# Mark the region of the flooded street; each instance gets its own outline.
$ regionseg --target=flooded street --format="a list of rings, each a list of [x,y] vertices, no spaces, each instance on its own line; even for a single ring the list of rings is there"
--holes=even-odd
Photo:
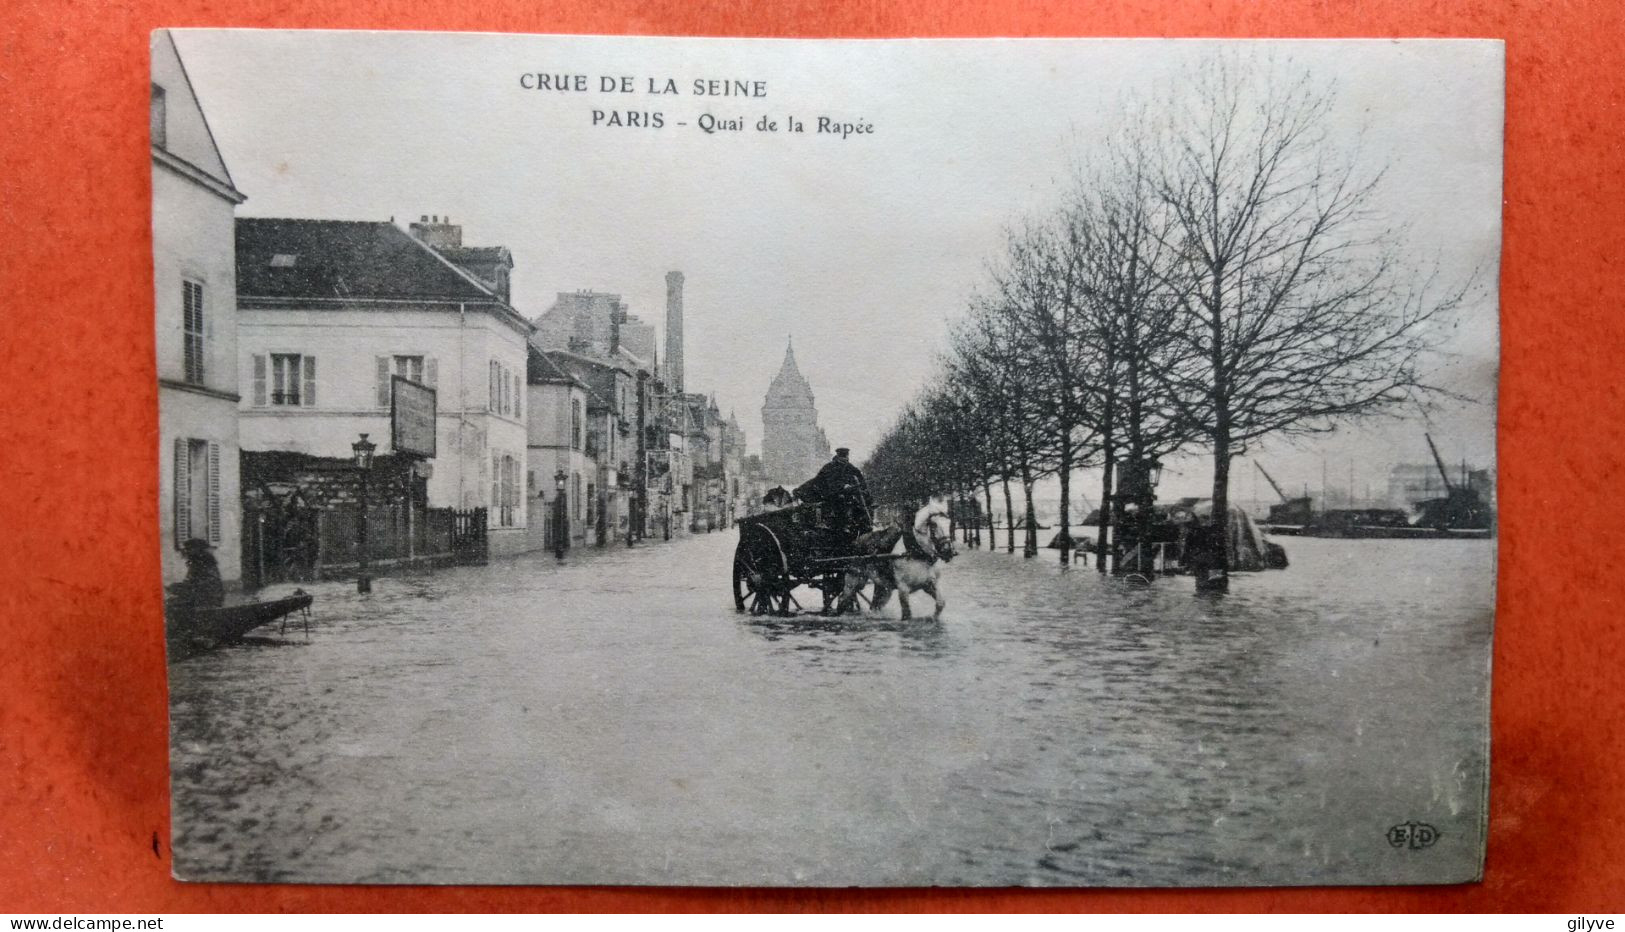
[[[964,885],[1126,885],[1461,881],[1475,874],[1485,782],[1494,541],[1284,540],[1291,569],[1236,577],[1228,597],[1196,596],[1188,577],[1138,587],[1040,557],[968,551],[943,572],[947,609],[941,622],[879,618],[755,618],[734,613],[728,584],[735,531],[572,555],[562,567],[548,553],[421,576],[381,578],[366,598],[349,583],[318,583],[312,633],[261,628],[260,640],[171,664],[175,865],[186,879],[342,882]],[[1439,840],[1425,850],[1390,846],[1386,830],[1410,819],[1436,827]]]

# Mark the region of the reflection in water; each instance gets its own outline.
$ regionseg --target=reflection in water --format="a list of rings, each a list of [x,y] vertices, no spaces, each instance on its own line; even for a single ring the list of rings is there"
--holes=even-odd
[[[733,614],[726,582],[733,537],[721,533],[666,545],[604,552],[559,568],[549,556],[380,582],[366,599],[335,583],[318,588],[318,625],[309,643],[287,634],[292,650],[252,644],[171,664],[176,863],[183,876],[211,879],[472,882],[943,884],[1230,884],[1461,880],[1476,873],[1484,784],[1493,542],[1292,540],[1292,569],[1238,578],[1227,598],[1194,597],[1189,579],[1163,579],[1147,587],[1003,554],[966,553],[943,576],[949,607],[942,621],[880,617],[760,618]],[[1441,840],[1424,854],[1390,847],[1385,829],[1411,818],[1438,827]]]

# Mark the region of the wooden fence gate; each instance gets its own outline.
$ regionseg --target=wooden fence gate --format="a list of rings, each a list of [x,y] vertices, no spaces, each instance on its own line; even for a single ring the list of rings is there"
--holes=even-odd
[[[489,558],[487,530],[487,508],[480,507],[471,509],[451,510],[451,549],[456,562],[462,564],[486,564]]]

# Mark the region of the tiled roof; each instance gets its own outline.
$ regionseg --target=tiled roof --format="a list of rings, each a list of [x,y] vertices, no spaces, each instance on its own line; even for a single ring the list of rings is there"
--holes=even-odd
[[[437,251],[452,261],[459,264],[476,263],[503,263],[512,264],[511,255],[506,247],[499,246],[483,247],[459,247],[437,247]]]
[[[614,390],[614,377],[617,370],[604,362],[559,350],[543,350],[539,353],[556,369],[563,372],[588,391],[590,404],[608,405]]]
[[[529,345],[527,356],[527,384],[542,384],[566,382],[579,387],[586,387],[584,383],[562,368],[547,354]]]
[[[238,218],[236,222],[237,289],[240,296],[283,298],[355,298],[400,300],[423,299],[500,303],[499,299],[463,270],[390,222],[265,218]]]

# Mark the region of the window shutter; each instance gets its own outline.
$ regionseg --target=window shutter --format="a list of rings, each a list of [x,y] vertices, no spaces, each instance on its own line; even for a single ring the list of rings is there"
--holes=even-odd
[[[488,373],[489,393],[487,411],[497,411],[497,395],[496,368],[494,361],[488,364]]]
[[[208,540],[213,544],[219,544],[221,540],[221,518],[220,447],[218,443],[210,441],[207,448],[208,480],[206,492],[208,514],[207,519]]]
[[[177,548],[181,546],[190,535],[190,487],[189,465],[190,451],[188,438],[176,438],[174,442],[174,535]]]
[[[388,409],[391,403],[391,359],[387,356],[377,356],[376,361],[376,407]]]
[[[253,384],[253,404],[260,407],[267,406],[267,356],[260,354],[256,354],[252,356]]]
[[[304,406],[316,406],[315,360],[314,356],[303,356],[303,402]]]
[[[434,357],[425,357],[425,381],[428,386],[436,389],[438,372],[437,361]]]

